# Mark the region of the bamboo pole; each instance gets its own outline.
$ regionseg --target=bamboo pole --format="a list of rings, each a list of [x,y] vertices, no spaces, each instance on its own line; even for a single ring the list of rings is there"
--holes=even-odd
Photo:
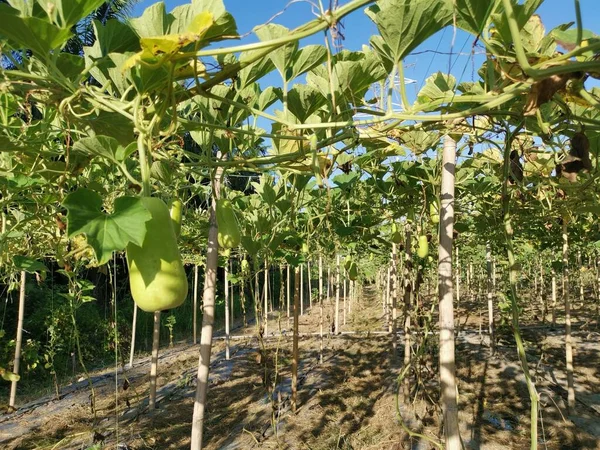
[[[20,277],[19,304],[18,309],[17,330],[15,348],[15,353],[13,363],[13,373],[19,376],[22,344],[22,339],[24,314],[26,287],[26,272],[21,270]],[[9,407],[10,409],[14,408],[16,397],[16,392],[18,380],[15,379],[11,381],[11,385],[9,401]]]
[[[564,283],[563,298],[565,310],[565,352],[567,375],[567,389],[568,409],[570,414],[574,414],[575,410],[574,370],[573,359],[573,344],[571,330],[571,307],[569,293],[568,248],[568,222],[566,218],[563,218],[562,234],[563,242],[563,250],[562,254],[563,264],[563,281]]]

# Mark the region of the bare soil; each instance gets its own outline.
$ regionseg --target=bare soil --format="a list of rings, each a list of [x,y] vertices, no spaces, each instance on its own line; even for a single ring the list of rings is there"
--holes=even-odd
[[[431,335],[421,355],[419,370],[408,371],[408,398],[397,392],[397,378],[403,367],[404,336],[398,335],[396,358],[393,354],[391,337],[386,331],[381,303],[373,288],[366,288],[362,300],[348,313],[340,335],[332,335],[333,301],[324,306],[324,339],[320,339],[320,306],[306,307],[300,321],[299,409],[294,415],[290,409],[291,327],[284,313],[272,312],[263,346],[258,343],[255,326],[237,328],[231,341],[231,359],[225,360],[225,341],[219,337],[214,344],[204,442],[206,449],[390,449],[433,449],[441,433],[437,378],[437,335]],[[96,415],[92,414],[89,383],[86,379],[62,388],[60,400],[51,396],[21,405],[15,413],[0,415],[0,449],[188,449],[194,399],[199,346],[184,342],[160,351],[157,410],[151,413],[147,407],[149,356],[139,358],[129,371],[113,367],[91,374],[96,400]],[[496,352],[492,352],[484,327],[486,299],[463,301],[458,312],[460,332],[457,338],[457,365],[461,435],[466,449],[529,449],[529,397],[510,331],[500,332]],[[540,397],[539,444],[540,449],[600,449],[600,364],[599,333],[580,327],[590,315],[576,309],[580,320],[575,326],[575,380],[578,400],[576,410],[567,414],[563,340],[560,319],[555,328],[525,325],[523,333],[527,343],[527,353]],[[414,352],[423,341],[423,336],[412,340]],[[343,322],[344,310],[341,301],[339,318]]]

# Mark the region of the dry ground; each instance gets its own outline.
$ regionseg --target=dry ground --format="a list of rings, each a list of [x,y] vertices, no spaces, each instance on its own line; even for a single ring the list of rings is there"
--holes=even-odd
[[[435,449],[429,440],[405,433],[396,411],[397,401],[404,423],[411,431],[435,439],[440,433],[439,409],[432,401],[438,398],[436,367],[437,352],[436,335],[430,337],[417,384],[413,372],[409,374],[410,405],[403,404],[403,396],[396,396],[396,380],[402,366],[403,337],[399,336],[397,359],[392,359],[390,335],[383,334],[382,308],[371,287],[352,313],[347,314],[342,336],[329,336],[334,311],[328,304],[324,309],[323,360],[320,364],[319,307],[307,308],[300,320],[302,362],[299,369],[299,409],[295,415],[290,410],[291,335],[287,318],[272,314],[262,353],[252,326],[236,330],[229,362],[224,358],[224,341],[218,338],[213,351],[205,439],[206,449]],[[60,401],[49,396],[22,406],[13,414],[0,416],[0,447],[6,449],[188,449],[199,347],[180,342],[173,348],[160,349],[158,409],[151,415],[147,409],[149,357],[140,358],[129,371],[112,368],[92,374],[97,402],[96,419],[90,409],[90,389],[86,380],[63,388]],[[466,449],[524,449],[529,447],[529,398],[510,334],[501,335],[497,351],[492,355],[485,334],[479,334],[479,313],[482,303],[472,300],[463,302],[457,316],[467,319],[457,340],[457,361],[461,433]],[[528,354],[541,399],[539,449],[600,449],[600,354],[597,332],[576,331],[576,381],[578,401],[577,410],[569,416],[565,409],[564,355],[560,326],[554,331],[544,328],[525,328],[524,335],[528,344]]]

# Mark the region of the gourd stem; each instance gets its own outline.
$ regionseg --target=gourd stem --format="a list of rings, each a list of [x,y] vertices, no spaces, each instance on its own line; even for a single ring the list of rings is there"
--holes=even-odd
[[[397,65],[399,80],[400,91],[402,102],[402,107],[403,111],[407,111],[409,107],[409,103],[406,90],[406,84],[404,74],[403,62],[404,61],[400,60]]]
[[[581,13],[580,4],[579,0],[574,0],[575,11],[576,17],[577,30],[576,43],[577,46],[580,46],[582,41],[583,28],[582,27],[582,18]]]
[[[146,137],[144,133],[140,133],[137,140],[139,156],[141,176],[142,178],[142,196],[149,197],[151,192],[150,185],[150,174],[149,163],[146,151],[145,141],[145,137]]]

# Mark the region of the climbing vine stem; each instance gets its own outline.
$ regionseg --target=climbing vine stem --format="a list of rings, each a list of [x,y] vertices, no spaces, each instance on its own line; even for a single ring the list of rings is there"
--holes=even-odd
[[[506,243],[507,254],[509,265],[509,283],[510,287],[509,298],[511,308],[513,333],[517,347],[517,351],[531,401],[530,412],[531,427],[530,430],[530,450],[537,450],[537,422],[539,397],[533,380],[530,373],[524,346],[520,331],[519,322],[519,306],[516,287],[518,275],[518,267],[516,263],[513,244],[513,231],[510,212],[510,198],[508,190],[509,181],[511,177],[510,164],[511,163],[510,156],[512,143],[519,133],[523,125],[522,121],[518,126],[511,131],[507,131],[507,137],[505,141],[502,193],[502,209]]]

